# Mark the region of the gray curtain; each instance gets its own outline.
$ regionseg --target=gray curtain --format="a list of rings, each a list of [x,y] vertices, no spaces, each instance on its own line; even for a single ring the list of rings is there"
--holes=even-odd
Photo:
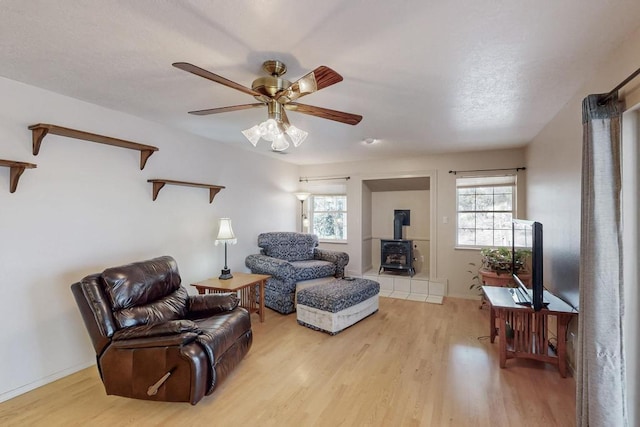
[[[624,308],[623,299],[621,225],[621,172],[620,159],[622,105],[615,96],[603,105],[599,104],[600,95],[589,95],[583,102],[583,132],[581,255],[580,268],[579,351],[577,363],[577,425],[582,426],[627,426],[625,367],[622,333]]]

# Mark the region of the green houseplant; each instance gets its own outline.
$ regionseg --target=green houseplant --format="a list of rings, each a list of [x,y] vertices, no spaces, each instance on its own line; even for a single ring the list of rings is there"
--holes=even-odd
[[[467,264],[472,267],[477,271],[467,270],[472,275],[469,289],[475,289],[479,291],[485,283],[482,277],[483,273],[492,273],[498,276],[503,275],[510,277],[513,260],[511,248],[504,247],[492,248],[487,247],[480,250],[482,261],[480,267],[476,269],[476,263]],[[529,249],[516,249],[515,254],[515,273],[519,273],[526,272],[527,266],[527,261],[531,253]]]
[[[494,272],[499,275],[502,274],[511,274],[512,264],[513,262],[515,271],[512,273],[517,273],[526,269],[526,262],[531,253],[529,249],[516,249],[514,258],[511,248],[503,247],[497,248],[485,248],[481,249],[482,263],[482,268],[489,271]]]

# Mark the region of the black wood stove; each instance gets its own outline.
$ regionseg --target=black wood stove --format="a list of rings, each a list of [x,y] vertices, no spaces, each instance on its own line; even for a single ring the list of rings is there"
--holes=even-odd
[[[387,270],[400,271],[407,271],[412,278],[415,273],[413,265],[413,244],[412,240],[406,240],[402,238],[402,229],[403,225],[409,225],[409,210],[396,210],[394,217],[394,240],[381,240],[381,259],[379,273]]]

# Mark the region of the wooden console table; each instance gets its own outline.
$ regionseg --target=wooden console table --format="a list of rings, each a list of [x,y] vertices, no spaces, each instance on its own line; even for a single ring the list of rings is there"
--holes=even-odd
[[[503,287],[483,286],[482,290],[490,306],[490,336],[492,344],[497,334],[499,341],[500,367],[505,369],[507,358],[525,358],[537,360],[556,365],[562,378],[566,377],[567,362],[566,357],[566,337],[568,324],[572,317],[578,314],[575,309],[548,291],[544,290],[544,300],[549,302],[548,307],[537,312],[530,307],[518,305],[514,301],[508,288]],[[548,331],[550,316],[555,316],[557,320],[557,355],[550,351]],[[499,320],[496,328],[496,318]]]
[[[264,294],[264,287],[266,282],[270,275],[253,274],[233,272],[233,277],[230,279],[225,279],[213,278],[192,284],[200,294],[211,293],[218,293],[239,292],[240,296],[240,305],[245,308],[251,313],[258,313],[260,317],[260,321],[264,322],[265,315]],[[256,287],[259,287],[259,297],[256,293]]]

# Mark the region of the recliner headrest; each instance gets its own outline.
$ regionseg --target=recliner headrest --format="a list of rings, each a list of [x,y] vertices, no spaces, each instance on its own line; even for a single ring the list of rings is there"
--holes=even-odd
[[[149,304],[174,292],[180,287],[181,281],[176,261],[171,256],[164,256],[149,260],[106,269],[102,274],[105,285],[105,290],[111,302],[112,309],[116,311],[136,306]]]
[[[110,300],[113,317],[118,327],[122,328],[159,323],[183,318],[188,310],[187,306],[189,297],[187,291],[182,286],[176,262],[170,255],[149,260],[107,269],[102,273],[102,280],[105,292]]]

